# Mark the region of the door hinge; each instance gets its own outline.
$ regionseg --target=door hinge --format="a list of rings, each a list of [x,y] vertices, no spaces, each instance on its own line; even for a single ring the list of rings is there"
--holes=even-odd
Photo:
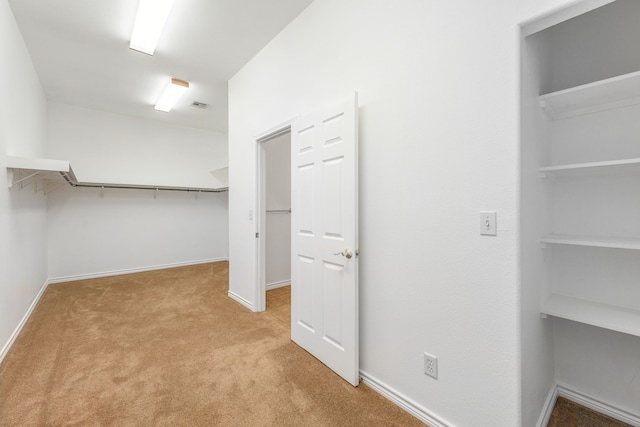
[[[255,234],[255,238],[259,238],[259,234],[257,231]]]

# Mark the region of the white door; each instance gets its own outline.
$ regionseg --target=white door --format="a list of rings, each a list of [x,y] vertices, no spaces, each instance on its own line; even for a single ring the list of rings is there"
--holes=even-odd
[[[292,271],[291,328],[292,340],[316,357],[354,386],[359,384],[358,321],[358,172],[357,93],[339,105],[298,119],[292,125],[292,219]]]

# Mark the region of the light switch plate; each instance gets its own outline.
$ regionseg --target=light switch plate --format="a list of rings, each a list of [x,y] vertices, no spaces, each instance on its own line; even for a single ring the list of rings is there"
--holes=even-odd
[[[487,211],[483,212],[480,212],[480,235],[488,235],[497,236],[497,225],[496,223],[497,219],[497,215],[495,211]]]

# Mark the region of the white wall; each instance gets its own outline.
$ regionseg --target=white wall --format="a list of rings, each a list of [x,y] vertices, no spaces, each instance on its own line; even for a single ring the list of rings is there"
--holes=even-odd
[[[48,238],[49,242],[48,253],[49,276],[54,279],[72,276],[97,274],[214,260],[222,260],[228,258],[227,194],[171,192],[162,191],[155,195],[153,191],[139,190],[105,189],[103,196],[100,189],[62,187],[49,195]]]
[[[7,1],[0,1],[0,81],[4,82],[0,95],[0,323],[0,360],[4,355],[6,345],[39,291],[46,281],[46,202],[42,194],[36,195],[30,188],[22,191],[8,189],[5,155],[42,156],[45,150],[47,106],[45,96]]]
[[[551,52],[551,70],[550,92],[640,70],[640,49],[629,47],[629,40],[638,40],[640,36],[640,26],[637,21],[640,14],[640,3],[636,0],[618,0],[611,4],[565,22],[549,30],[553,39]]]
[[[88,275],[228,258],[228,224],[227,193],[214,194],[159,191],[156,197],[153,191],[113,189],[85,189],[64,187],[52,192],[48,198],[49,276],[53,278]],[[227,164],[227,141],[223,134],[172,125],[60,104],[50,103],[48,157],[70,161],[79,181],[191,187],[215,187],[215,182],[209,171]]]
[[[514,426],[520,424],[520,337],[518,255],[519,133],[518,23],[567,1],[495,0],[490,2],[326,0],[313,3],[230,81],[230,195],[230,290],[249,301],[255,301],[255,254],[254,224],[247,215],[256,202],[254,136],[294,117],[333,103],[357,89],[360,101],[360,283],[361,369],[414,402],[425,411],[460,426]],[[479,211],[497,210],[499,237],[479,237]],[[439,357],[439,380],[424,376],[422,355],[425,350]]]
[[[82,182],[87,182],[194,187],[215,187],[217,183],[210,171],[227,165],[227,138],[221,133],[174,125],[157,121],[137,118],[57,103],[49,103],[49,130],[47,152],[49,157],[70,161],[78,180]]]
[[[265,278],[266,286],[291,280],[291,213],[275,212],[268,212],[275,210],[290,210],[291,203],[291,134],[286,134],[265,142],[266,178],[266,190],[265,205],[266,209]]]
[[[544,284],[547,279],[544,266],[545,252],[541,250],[539,240],[541,235],[549,233],[550,225],[549,201],[551,189],[547,186],[542,185],[539,176],[539,166],[550,164],[549,148],[551,136],[548,117],[540,107],[538,95],[545,92],[545,85],[549,86],[550,76],[549,54],[550,38],[548,33],[538,33],[523,40],[522,59],[522,72],[521,173],[521,187],[522,195],[520,212],[521,218],[521,293],[522,313],[522,426],[533,426],[537,422],[547,398],[555,382],[552,324],[546,319],[541,319],[540,306],[544,293]]]

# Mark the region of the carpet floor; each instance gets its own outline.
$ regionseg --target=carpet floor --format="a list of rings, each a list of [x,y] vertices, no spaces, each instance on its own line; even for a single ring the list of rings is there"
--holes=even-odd
[[[631,425],[594,411],[564,398],[560,396],[556,401],[550,420],[547,427],[632,427]]]
[[[363,385],[352,387],[290,340],[290,286],[267,292],[267,312],[253,313],[228,298],[228,263],[213,263],[179,268],[50,285],[0,367],[0,426],[395,426],[424,426],[421,422]],[[627,425],[559,397],[548,427],[622,427]]]
[[[0,367],[0,426],[369,426],[420,426],[424,424],[365,386],[352,387],[290,340],[288,287],[268,292],[266,313],[253,313],[228,298],[228,263],[214,263],[50,285]]]

